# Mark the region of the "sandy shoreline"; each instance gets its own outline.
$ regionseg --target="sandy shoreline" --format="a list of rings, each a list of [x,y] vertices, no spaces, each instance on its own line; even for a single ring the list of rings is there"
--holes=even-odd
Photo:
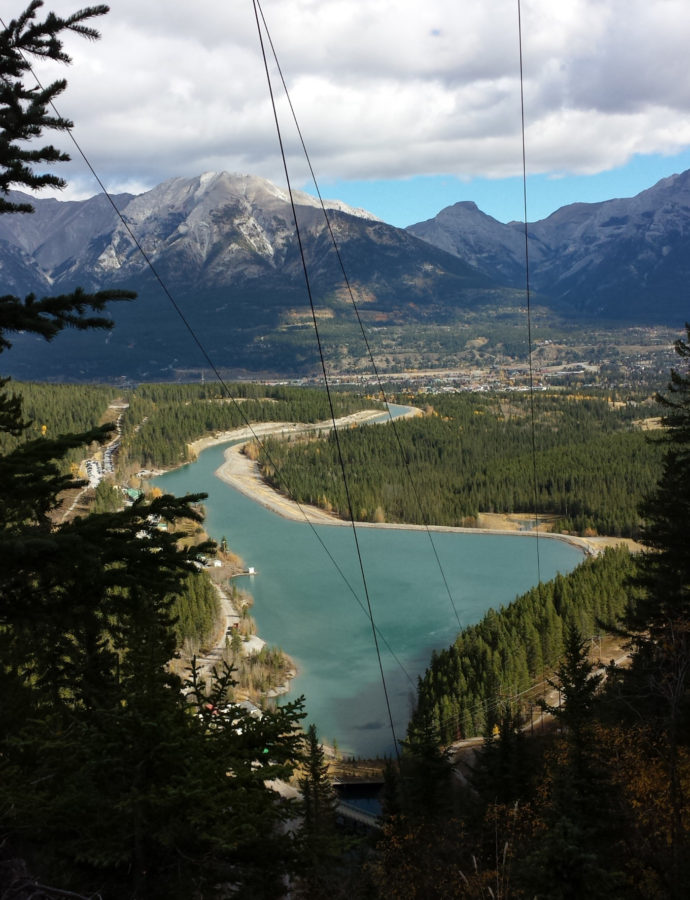
[[[196,455],[208,447],[231,441],[240,442],[226,449],[224,463],[214,472],[218,478],[258,503],[287,519],[321,525],[350,526],[351,523],[319,508],[291,500],[267,485],[260,476],[258,465],[242,453],[242,446],[255,436],[263,436],[275,434],[289,436],[309,431],[326,433],[333,426],[329,421],[310,425],[274,422],[257,424],[251,429],[245,427],[218,435],[203,438],[190,445]],[[491,522],[491,527],[428,526],[430,531],[505,536],[526,536],[565,541],[589,555],[601,553],[605,547],[623,543],[633,550],[642,549],[632,541],[624,538],[600,537],[585,537],[552,533],[545,530],[521,527],[520,523],[529,517],[496,514],[482,516]],[[364,423],[381,415],[379,411],[365,411],[337,420],[338,427]],[[357,527],[387,528],[401,530],[425,530],[424,526],[408,524],[357,522]]]

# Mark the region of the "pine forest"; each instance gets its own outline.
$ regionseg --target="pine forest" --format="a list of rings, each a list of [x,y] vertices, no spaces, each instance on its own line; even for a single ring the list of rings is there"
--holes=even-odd
[[[290,677],[291,660],[257,638],[250,597],[229,579],[246,572],[224,537],[217,543],[204,532],[204,493],[176,497],[149,486],[145,470],[175,467],[193,458],[192,442],[256,422],[317,423],[364,410],[386,411],[378,396],[274,384],[24,384],[0,380],[0,900],[341,900],[685,900],[690,881],[690,605],[690,326],[685,326],[668,382],[653,392],[610,395],[596,389],[415,395],[420,416],[249,445],[270,484],[289,483],[297,499],[363,522],[477,526],[488,513],[505,513],[588,538],[591,554],[570,573],[540,584],[458,633],[452,645],[433,654],[412,698],[408,731],[385,760],[348,759],[321,740],[301,697],[276,699],[278,681]],[[46,139],[73,126],[54,108],[68,84],[62,79],[35,86],[31,63],[70,64],[63,39],[98,41],[95,24],[109,9],[99,4],[62,16],[31,0],[22,14],[0,25],[0,217],[31,216],[31,191],[66,186],[52,168],[70,157]],[[20,333],[59,344],[64,329],[109,331],[114,303],[138,303],[133,291],[104,285],[53,296],[12,294],[12,272],[1,270],[9,283],[0,296],[0,353],[5,361]],[[350,785],[376,787],[375,812],[355,809],[337,791]]]
[[[340,451],[347,471],[351,472],[351,500],[355,518],[362,521],[405,522],[428,525],[475,525],[480,513],[498,512],[549,515],[556,531],[636,537],[640,530],[639,504],[657,481],[662,451],[643,426],[658,415],[653,397],[632,396],[628,402],[612,402],[608,396],[551,392],[536,395],[533,432],[530,399],[526,394],[449,394],[417,397],[415,401],[425,412],[424,416],[344,432],[324,439],[266,440],[261,467],[266,478],[280,489],[276,468],[299,501],[328,507],[347,519],[349,512],[340,473]]]

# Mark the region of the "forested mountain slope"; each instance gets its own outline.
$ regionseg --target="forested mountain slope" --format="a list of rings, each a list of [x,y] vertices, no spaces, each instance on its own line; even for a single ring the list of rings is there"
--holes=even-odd
[[[311,371],[315,362],[310,310],[289,198],[285,191],[260,178],[220,172],[170,180],[141,195],[114,198],[127,225],[123,225],[103,196],[65,204],[55,200],[32,200],[36,212],[0,227],[0,269],[6,270],[16,291],[70,290],[79,285],[88,288],[104,281],[139,292],[137,305],[122,305],[113,311],[117,327],[108,337],[83,339],[74,360],[69,352],[54,355],[51,348],[43,348],[39,357],[33,340],[18,338],[15,376],[79,378],[123,375],[149,381],[206,364],[130,235],[130,230],[219,368],[235,370]],[[329,200],[328,216],[353,292],[367,323],[385,326],[418,321],[439,323],[452,321],[461,310],[492,300],[493,281],[461,260],[345,204]],[[355,323],[355,315],[324,215],[312,196],[296,192],[295,205],[314,301],[325,328],[348,331]],[[28,200],[20,192],[10,193],[16,203]]]
[[[62,352],[38,347],[31,337],[19,335],[12,373],[19,377],[172,379],[207,367],[207,363],[131,237],[130,230],[218,368],[234,373],[311,373],[318,369],[312,321],[289,198],[284,190],[257,176],[220,173],[172,179],[139,196],[124,194],[113,198],[126,226],[103,195],[80,201],[34,200],[35,214],[0,223],[0,270],[9,286],[20,293],[91,288],[104,282],[138,291],[140,303],[115,307],[116,331],[77,342],[65,334]],[[402,231],[337,201],[327,201],[329,224],[313,197],[297,191],[295,201],[301,239],[326,356],[340,367],[362,365],[366,352],[344,276],[329,233],[330,224],[361,317],[380,359],[388,348],[413,349],[423,333],[427,353],[454,333],[456,351],[463,346],[460,329],[471,321],[489,329],[507,313],[515,315],[524,304],[524,235],[521,223],[501,224],[464,201],[442,210],[435,218]],[[690,262],[690,173],[666,179],[634,198],[568,206],[529,226],[530,276],[535,302],[556,321],[598,323],[623,327],[633,324],[676,324],[686,318]],[[9,194],[18,202],[26,201],[25,194]]]

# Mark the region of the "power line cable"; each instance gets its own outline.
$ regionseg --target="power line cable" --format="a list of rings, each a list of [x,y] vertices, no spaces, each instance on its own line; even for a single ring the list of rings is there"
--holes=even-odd
[[[539,534],[538,493],[536,431],[536,422],[534,398],[534,383],[532,349],[530,269],[529,264],[529,240],[527,206],[526,142],[524,91],[524,77],[521,0],[517,0],[520,92],[522,161],[523,203],[525,274],[525,283],[527,318],[529,386],[534,498],[536,554],[537,559],[538,589],[541,596],[541,576]],[[483,701],[469,709],[470,714],[478,709],[486,709],[487,714],[491,709],[496,709],[501,703],[515,701],[521,696],[549,682],[543,677],[542,681],[522,692],[516,694],[506,700],[495,697],[493,702]],[[445,719],[443,723],[446,727],[460,721],[460,715]]]
[[[260,0],[256,2],[287,101],[318,198],[329,234],[366,349],[383,400],[387,407],[389,418],[398,447],[400,457],[403,463],[428,538],[454,614],[460,629],[462,625],[450,587],[429,527],[428,517],[425,512],[402,443],[397,426],[389,408],[389,402],[366,332],[354,294],[319,186],[293,104],[263,12]]]
[[[370,621],[370,616],[360,598],[314,526],[302,504],[297,500],[279,467],[275,463],[267,449],[247,418],[241,406],[232,395],[228,386],[204,345],[158,272],[151,259],[117,205],[81,146],[74,135],[72,128],[66,128],[67,134],[104,195],[169,302],[175,311],[219,383],[239,414],[243,422],[265,454],[267,459],[274,469],[285,491],[297,506],[319,543],[365,615]],[[406,677],[411,686],[415,687],[413,679],[378,627],[373,623],[376,633]],[[18,51],[26,63],[39,88],[43,91],[43,86],[30,62],[22,52]],[[62,118],[54,103],[50,100],[50,106],[57,117]],[[6,29],[5,21],[0,16],[0,25]],[[331,412],[333,416],[333,408],[331,403]]]
[[[343,457],[339,434],[336,424],[332,398],[308,271],[287,163],[284,145],[278,117],[260,21],[257,8],[258,0],[253,0],[253,6],[272,108],[294,222],[295,230],[317,344],[325,386],[333,422],[333,429],[352,530],[371,627],[393,742],[396,754],[399,760],[399,750],[378,639],[367,581],[356,528],[347,475]]]
[[[525,129],[524,82],[521,0],[517,0],[519,59],[520,85],[523,196],[524,242],[525,268],[525,284],[527,315],[529,388],[531,427],[533,471],[534,505],[535,515],[535,533],[538,582],[541,585],[541,569],[540,560],[537,461],[536,435],[532,349],[531,304],[527,204],[526,146]]]

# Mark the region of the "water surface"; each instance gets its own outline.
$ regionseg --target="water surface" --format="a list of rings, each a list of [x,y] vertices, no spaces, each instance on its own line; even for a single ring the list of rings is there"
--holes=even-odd
[[[321,739],[336,743],[343,752],[364,755],[392,753],[393,741],[360,568],[350,526],[311,526],[281,518],[219,480],[214,473],[223,461],[225,445],[206,449],[196,462],[156,479],[158,486],[173,494],[208,492],[206,529],[216,541],[226,536],[229,547],[258,571],[256,577],[241,580],[255,598],[253,612],[261,638],[291,654],[300,669],[289,696],[305,695],[308,720],[316,723]],[[433,541],[452,596],[452,604],[426,531],[360,528],[358,534],[369,599],[378,630],[382,661],[397,738],[404,738],[417,677],[425,671],[432,650],[449,646],[462,626],[477,622],[489,607],[501,607],[537,583],[537,541],[531,536],[452,533],[433,533]],[[581,551],[561,540],[539,539],[539,555],[542,580],[572,570],[582,559]]]

